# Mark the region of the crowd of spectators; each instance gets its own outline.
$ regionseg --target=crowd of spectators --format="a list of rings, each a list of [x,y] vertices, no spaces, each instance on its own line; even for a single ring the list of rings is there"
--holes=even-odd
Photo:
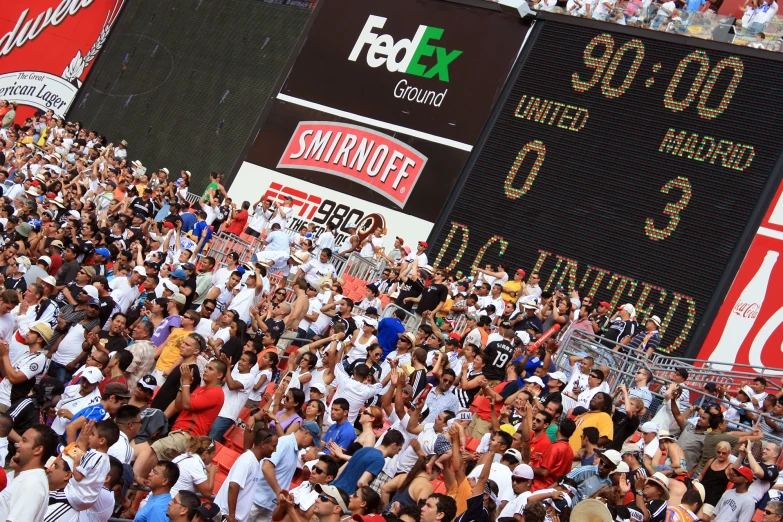
[[[538,274],[504,264],[488,264],[463,279],[430,264],[424,240],[411,247],[398,237],[387,252],[382,228],[361,235],[351,222],[344,244],[335,244],[335,228],[291,230],[292,200],[232,203],[216,172],[201,197],[189,197],[190,173],[152,170],[129,158],[129,143],[109,144],[104,137],[49,113],[0,129],[0,377],[0,521],[106,521],[111,515],[141,521],[425,521],[566,521],[592,509],[593,517],[624,522],[750,522],[759,509],[764,522],[783,522],[778,462],[783,431],[783,392],[763,378],[734,387],[713,384],[703,391],[716,399],[696,406],[686,367],[662,377],[641,366],[630,382],[618,384],[614,369],[583,353],[559,358],[560,340],[578,330],[610,353],[654,354],[661,340],[657,315],[639,319],[631,303],[615,308],[578,289],[542,288]],[[351,299],[333,262],[334,256],[360,258],[383,268],[363,286],[361,299]],[[210,246],[217,237],[257,238],[259,247],[245,263],[244,252],[215,252]],[[216,457],[238,432],[242,452],[221,475]]]
[[[735,18],[730,15],[717,13],[724,0],[536,0],[530,4],[536,9],[659,31],[721,41],[778,52],[783,51],[783,27],[777,18],[778,4],[776,0],[745,0],[740,9],[743,16]]]

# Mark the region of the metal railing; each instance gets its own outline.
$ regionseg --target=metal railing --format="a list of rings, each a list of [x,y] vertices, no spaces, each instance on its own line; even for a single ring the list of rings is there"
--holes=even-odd
[[[382,270],[379,265],[370,260],[365,258],[354,252],[349,256],[342,272],[338,272],[338,275],[342,275],[347,274],[355,278],[361,279],[365,281],[372,281],[377,278],[378,278]]]
[[[747,372],[728,372],[712,370],[690,364],[693,360],[681,360],[666,356],[648,358],[644,352],[580,330],[570,330],[560,340],[560,346],[555,363],[557,368],[570,373],[567,358],[571,356],[590,356],[595,360],[595,367],[606,364],[612,370],[605,380],[613,393],[620,384],[625,384],[629,390],[634,386],[634,377],[640,368],[646,369],[653,373],[653,380],[650,384],[650,389],[653,399],[641,422],[652,419],[661,407],[665,407],[665,399],[662,392],[664,387],[677,384],[670,378],[676,369],[683,367],[689,371],[688,381],[676,385],[689,391],[691,404],[703,405],[708,402],[719,403],[726,407],[732,407],[728,399],[712,393],[704,387],[709,382],[730,386],[747,379]],[[774,418],[771,414],[757,412],[759,417],[752,425],[742,424],[726,420],[730,431],[751,431],[759,429],[763,418]],[[763,441],[783,444],[783,437],[764,432]],[[754,456],[761,458],[761,445],[754,445]],[[776,385],[770,385],[774,389],[781,389]]]
[[[402,321],[407,331],[411,331],[415,332],[418,328],[421,321],[420,317],[412,313],[393,303],[389,303],[384,309],[381,317],[386,318],[394,316],[396,310],[402,310],[405,315],[405,319]]]
[[[211,241],[206,255],[215,258],[216,262],[219,266],[224,266],[227,262],[228,253],[235,252],[239,253],[239,262],[242,263],[248,262],[253,254],[260,245],[258,238],[251,242],[234,235],[221,232],[214,234]]]

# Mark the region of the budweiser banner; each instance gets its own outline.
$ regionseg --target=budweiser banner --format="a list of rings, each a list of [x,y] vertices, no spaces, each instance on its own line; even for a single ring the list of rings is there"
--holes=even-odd
[[[774,370],[783,366],[783,294],[779,290],[783,285],[783,259],[779,258],[783,250],[783,185],[781,185],[757,232],[728,293],[700,349],[698,358],[708,360],[718,369],[729,370],[736,365],[752,365],[758,370],[764,369],[764,375],[783,375],[783,370]],[[744,370],[738,366],[735,370]]]
[[[75,98],[81,84],[106,41],[110,30],[120,11],[124,0],[41,0],[34,2],[5,3],[0,11],[0,97],[20,104],[17,114],[17,123],[32,114],[34,109],[53,110],[55,114],[64,115]]]

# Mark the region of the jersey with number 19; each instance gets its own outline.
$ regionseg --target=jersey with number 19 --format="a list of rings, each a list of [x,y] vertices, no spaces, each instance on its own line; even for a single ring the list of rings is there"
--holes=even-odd
[[[505,371],[508,364],[511,360],[514,352],[514,348],[511,343],[504,339],[489,343],[483,354],[483,362],[484,364],[483,373],[487,380],[504,380],[506,376]]]

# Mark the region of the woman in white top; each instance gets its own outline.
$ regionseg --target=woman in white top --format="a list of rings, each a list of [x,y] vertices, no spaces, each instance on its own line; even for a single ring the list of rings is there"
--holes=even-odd
[[[310,385],[312,378],[312,372],[316,366],[318,359],[316,355],[310,352],[306,352],[293,362],[290,358],[289,361],[289,369],[292,373],[291,381],[287,389],[296,388],[301,389],[305,395],[305,401],[309,400],[309,395]],[[295,364],[295,368],[291,367]]]
[[[246,405],[245,406],[252,409],[258,407],[262,399],[264,391],[273,378],[273,372],[279,361],[278,353],[268,352],[261,359],[257,367],[258,372],[254,384],[249,393]]]
[[[347,354],[347,361],[350,364],[359,359],[367,357],[367,348],[378,340],[374,334],[377,323],[373,320],[369,318],[362,318],[364,322],[361,333],[359,336],[354,335],[346,344]]]
[[[205,497],[212,495],[217,467],[212,462],[216,452],[216,444],[210,437],[190,437],[188,451],[172,460],[179,468],[179,479],[171,489],[173,497],[180,491],[186,490]]]
[[[313,242],[309,239],[303,239],[299,248],[295,253],[302,261],[301,265],[305,263],[310,259],[313,251]]]

